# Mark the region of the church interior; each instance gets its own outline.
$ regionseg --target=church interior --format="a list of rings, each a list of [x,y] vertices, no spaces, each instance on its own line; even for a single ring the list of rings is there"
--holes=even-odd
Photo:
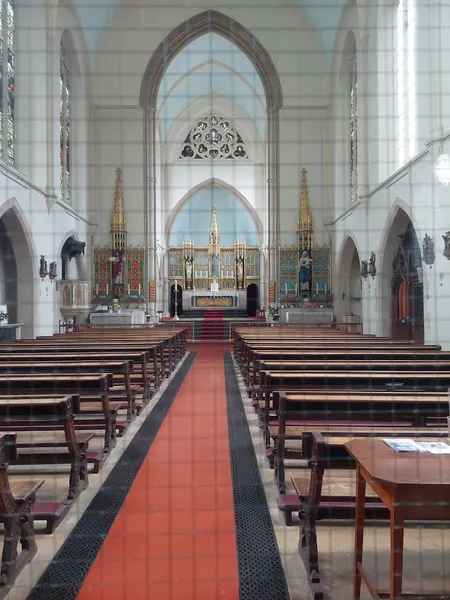
[[[417,598],[450,599],[450,328],[446,288],[450,283],[450,77],[444,62],[450,51],[450,5],[442,0],[379,0],[250,0],[246,2],[126,0],[0,0],[0,305],[0,600],[350,600]]]

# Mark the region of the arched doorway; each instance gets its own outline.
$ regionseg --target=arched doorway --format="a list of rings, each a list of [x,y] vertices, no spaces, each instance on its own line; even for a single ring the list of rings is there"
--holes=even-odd
[[[420,343],[424,343],[424,308],[423,283],[420,271],[422,263],[420,247],[414,227],[409,217],[403,210],[399,210],[394,220],[388,237],[383,264],[383,269],[390,276],[385,275],[385,283],[389,285],[385,299],[383,312],[390,314],[390,331],[385,332],[395,340],[410,340]]]
[[[170,316],[173,317],[175,316],[175,306],[178,317],[182,316],[183,312],[183,291],[181,285],[177,284],[177,290],[175,293],[175,284],[172,284],[170,288],[170,298],[169,302],[170,310]]]
[[[255,284],[251,284],[247,286],[247,313],[249,317],[255,317],[259,308],[259,287]]]
[[[15,208],[10,208],[4,212],[0,219],[0,277],[1,281],[0,288],[0,304],[7,306],[8,323],[23,323],[22,337],[34,337],[34,321],[35,301],[34,286],[35,282],[32,259],[27,235]]]
[[[363,322],[362,307],[362,280],[360,274],[361,266],[361,262],[359,254],[353,238],[349,236],[344,243],[339,264],[339,275],[337,279],[338,290],[339,296],[336,303],[338,308],[340,303],[339,316],[351,315],[360,317],[360,322]]]
[[[8,316],[8,322],[13,323],[18,321],[18,299],[17,295],[18,289],[18,285],[17,266],[12,243],[3,219],[0,219],[0,305],[6,308],[6,312]]]

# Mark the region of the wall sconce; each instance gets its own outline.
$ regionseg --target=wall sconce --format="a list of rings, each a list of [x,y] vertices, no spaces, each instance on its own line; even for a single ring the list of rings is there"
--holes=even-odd
[[[39,274],[42,280],[43,280],[47,277],[48,273],[48,269],[47,262],[45,259],[45,255],[41,255],[40,262]]]

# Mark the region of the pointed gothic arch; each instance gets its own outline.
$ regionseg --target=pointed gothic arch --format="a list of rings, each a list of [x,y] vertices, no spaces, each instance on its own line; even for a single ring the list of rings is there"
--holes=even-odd
[[[202,35],[212,32],[222,36],[232,42],[245,54],[255,67],[265,90],[267,109],[279,109],[283,102],[281,83],[273,61],[267,51],[253,34],[245,27],[230,17],[213,9],[209,9],[189,19],[170,32],[166,38],[161,42],[148,63],[143,79],[140,92],[140,106],[152,108],[156,110],[159,87],[168,65],[178,53],[190,43]]]
[[[254,222],[258,232],[261,245],[263,238],[263,228],[262,223],[256,211],[243,194],[240,193],[236,188],[221,180],[213,177],[201,183],[190,190],[184,195],[174,208],[169,217],[166,224],[166,244],[169,245],[170,234],[176,218],[186,204],[201,191],[208,188],[219,187],[225,190],[239,201],[247,210],[250,214]]]
[[[156,278],[157,268],[157,224],[156,217],[158,213],[157,192],[158,187],[157,158],[158,147],[156,143],[157,133],[157,105],[159,89],[168,65],[190,42],[207,33],[216,33],[236,45],[246,56],[254,66],[263,86],[266,100],[266,144],[267,218],[265,222],[269,250],[267,280],[279,280],[279,253],[277,249],[277,240],[280,227],[279,184],[279,112],[283,101],[281,83],[274,64],[269,54],[256,37],[245,27],[230,17],[211,8],[190,18],[171,31],[159,45],[150,59],[142,80],[139,102],[144,109],[144,181],[149,183],[144,188],[144,234],[147,250],[145,262],[145,276],[144,287],[147,291],[149,281]],[[146,310],[150,309],[148,298]]]

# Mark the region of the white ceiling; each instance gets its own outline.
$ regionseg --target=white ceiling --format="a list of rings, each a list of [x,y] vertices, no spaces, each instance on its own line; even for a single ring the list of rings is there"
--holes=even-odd
[[[317,30],[318,37],[328,60],[330,60],[340,16],[345,0],[292,0],[293,4],[305,9],[312,23]],[[107,28],[118,6],[122,4],[123,0],[75,0],[84,29],[88,49],[92,57],[98,48],[103,31]]]

